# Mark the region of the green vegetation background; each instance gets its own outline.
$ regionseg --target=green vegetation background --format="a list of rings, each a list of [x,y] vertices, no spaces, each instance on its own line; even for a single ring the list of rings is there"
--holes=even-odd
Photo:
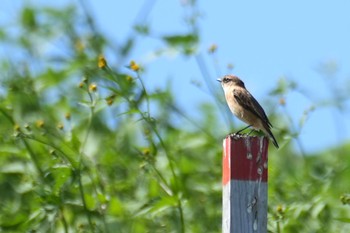
[[[222,141],[229,127],[217,119],[228,119],[227,109],[223,101],[223,94],[219,88],[210,90],[211,94],[216,100],[217,106],[205,103],[193,111],[201,112],[196,119],[185,114],[177,104],[176,98],[169,87],[151,92],[145,88],[143,76],[152,64],[144,65],[134,61],[127,60],[138,38],[150,36],[151,25],[138,24],[131,30],[130,37],[119,46],[106,38],[95,25],[94,18],[84,6],[82,0],[78,8],[71,6],[58,9],[32,6],[23,7],[15,19],[16,25],[0,25],[0,44],[7,56],[0,58],[1,75],[0,104],[0,232],[221,232],[221,171]],[[282,146],[280,150],[271,149],[269,155],[269,205],[268,226],[269,232],[350,232],[350,168],[350,144],[330,149],[316,155],[305,154],[298,136],[311,113],[323,108],[334,108],[345,116],[344,106],[350,92],[337,92],[333,99],[313,103],[301,119],[291,119],[285,107],[286,98],[290,93],[301,92],[298,84],[282,78],[268,98],[280,103],[280,111],[269,109],[272,122],[278,122],[275,132]],[[207,54],[196,52],[200,37],[196,13],[192,14],[186,20],[191,33],[157,36],[166,43],[165,49],[176,49],[185,56],[195,57],[203,74],[203,82],[211,85],[215,78],[208,75],[202,62],[204,57],[215,57],[216,45],[209,48]],[[53,49],[43,50],[42,44],[52,45]],[[195,9],[196,5],[194,1],[184,7]],[[290,145],[293,140],[298,146],[296,150]],[[158,79],[166,78],[160,73]]]

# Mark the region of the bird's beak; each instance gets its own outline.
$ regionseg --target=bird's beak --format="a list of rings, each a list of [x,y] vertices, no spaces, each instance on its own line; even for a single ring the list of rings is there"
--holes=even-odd
[[[218,82],[222,82],[222,80],[221,79],[217,79]]]

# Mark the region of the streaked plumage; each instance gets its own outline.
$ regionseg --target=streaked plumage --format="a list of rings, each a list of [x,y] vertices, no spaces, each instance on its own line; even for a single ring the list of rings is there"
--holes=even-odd
[[[271,131],[272,124],[270,122],[265,112],[261,106],[258,102],[245,87],[244,82],[240,80],[237,76],[229,75],[225,75],[222,79],[218,79],[221,83],[225,93],[225,97],[228,105],[232,113],[241,120],[249,125],[254,129],[263,131],[272,141],[276,148],[279,148],[278,144],[274,136]]]

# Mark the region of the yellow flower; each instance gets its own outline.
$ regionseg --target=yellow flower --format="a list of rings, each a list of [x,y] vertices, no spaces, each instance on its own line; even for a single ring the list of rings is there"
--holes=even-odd
[[[65,115],[65,119],[68,120],[72,119],[71,118],[71,113],[69,112],[68,111]]]
[[[128,75],[127,77],[126,75],[126,79],[128,82],[132,82],[133,80],[133,78],[132,77]]]
[[[97,90],[97,85],[95,83],[91,83],[89,86],[89,90],[93,92],[96,92]]]
[[[216,44],[212,44],[209,48],[208,51],[209,53],[213,53],[217,51],[217,45]]]
[[[106,99],[107,105],[110,106],[113,104],[114,100],[112,99]]]
[[[276,210],[279,214],[283,214],[284,213],[284,209],[282,205],[278,205],[276,208]]]
[[[42,120],[37,120],[36,122],[36,126],[40,128],[43,128],[45,124],[46,123]]]
[[[280,105],[285,106],[283,105],[287,105],[286,104],[285,98],[281,97],[279,100]]]
[[[230,63],[228,64],[227,65],[227,69],[232,70],[234,67],[235,66],[231,63]]]
[[[116,96],[115,94],[111,94],[113,95],[109,96],[105,99],[107,103],[107,105],[111,106],[114,102],[114,100]]]
[[[106,68],[107,66],[107,62],[104,56],[102,55],[100,55],[98,59],[98,67],[102,69]]]
[[[150,155],[150,149],[148,148],[144,148],[142,151],[143,155],[147,155],[145,156]]]
[[[14,130],[18,132],[20,131],[20,126],[17,124],[14,125]]]
[[[88,79],[85,77],[84,76],[81,82],[80,82],[78,86],[80,87],[78,88],[83,88],[85,84],[89,83],[88,82]]]
[[[138,71],[140,70],[140,66],[134,61],[132,60],[130,63],[130,69],[132,69],[132,70],[137,72]]]
[[[62,123],[59,123],[57,126],[58,129],[63,130],[64,126]]]

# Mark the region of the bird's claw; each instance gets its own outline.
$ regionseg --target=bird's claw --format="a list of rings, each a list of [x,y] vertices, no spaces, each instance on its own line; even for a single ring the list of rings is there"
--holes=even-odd
[[[229,134],[230,137],[234,139],[238,139],[242,137],[244,135],[239,132],[236,133],[233,133]]]

